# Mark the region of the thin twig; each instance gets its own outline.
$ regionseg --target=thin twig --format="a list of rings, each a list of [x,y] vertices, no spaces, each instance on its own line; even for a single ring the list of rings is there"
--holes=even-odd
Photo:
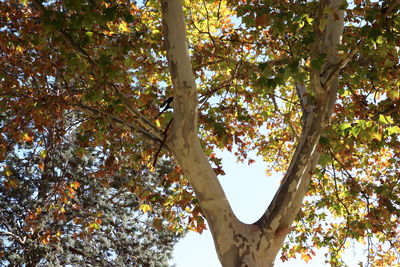
[[[159,147],[159,148],[155,154],[153,163],[153,167],[155,167],[157,162],[158,156],[161,151],[162,148],[166,140],[167,136],[167,132],[173,120],[172,118],[167,125],[165,129],[163,134],[164,134],[163,138]]]

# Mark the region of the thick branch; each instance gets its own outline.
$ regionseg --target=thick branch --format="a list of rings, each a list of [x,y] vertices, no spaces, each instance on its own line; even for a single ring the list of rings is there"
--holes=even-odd
[[[264,228],[267,233],[275,233],[276,240],[274,246],[275,253],[278,252],[287,233],[286,229],[290,228],[301,206],[302,201],[307,191],[310,179],[313,173],[320,155],[318,148],[319,139],[323,130],[328,123],[335,103],[338,86],[338,75],[340,70],[344,67],[347,60],[341,61],[338,55],[337,47],[340,43],[343,27],[344,12],[340,7],[343,1],[338,0],[322,1],[320,9],[321,11],[327,4],[331,12],[326,18],[318,18],[327,20],[326,26],[323,32],[318,33],[311,61],[320,56],[321,53],[329,54],[326,58],[326,62],[322,69],[318,71],[314,70],[311,73],[311,90],[315,95],[315,103],[311,103],[311,107],[309,111],[304,113],[303,128],[301,137],[286,174],[280,187],[273,200],[265,213],[256,224]],[[296,87],[303,106],[305,106],[303,95],[305,91],[305,86],[297,83]],[[329,79],[329,83],[325,82],[321,83],[323,71],[334,69]],[[317,12],[317,18],[324,15]]]
[[[153,142],[160,142],[163,140],[161,132],[150,132],[142,127],[141,127],[139,123],[133,124],[135,123],[128,122],[116,116],[106,112],[96,109],[92,107],[80,104],[73,105],[76,109],[93,118],[102,118],[107,119],[110,123],[126,129],[126,130],[130,131],[147,140]]]
[[[166,142],[171,144],[172,151],[180,166],[193,187],[197,197],[199,199],[202,212],[206,217],[212,232],[219,256],[222,262],[227,262],[223,260],[229,258],[228,254],[235,253],[236,247],[232,238],[236,228],[241,225],[234,215],[228,202],[221,186],[201,146],[197,133],[197,92],[190,58],[186,41],[186,32],[181,0],[161,0],[162,6],[164,29],[165,43],[170,69],[171,77],[174,88],[174,109],[172,129],[172,134]]]
[[[307,93],[306,84],[303,82],[296,82],[295,85],[297,95],[299,99],[303,114],[303,120],[306,115],[304,114],[308,112],[308,108],[310,103],[309,98]]]

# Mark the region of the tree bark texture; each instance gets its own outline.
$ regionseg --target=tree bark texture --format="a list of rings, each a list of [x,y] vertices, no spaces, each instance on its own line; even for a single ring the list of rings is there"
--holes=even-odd
[[[209,224],[220,261],[225,267],[244,266],[254,267],[272,266],[286,236],[291,230],[292,224],[301,206],[302,201],[307,191],[310,180],[319,158],[318,143],[323,130],[329,121],[336,98],[338,83],[338,76],[340,69],[344,67],[338,54],[337,47],[340,43],[343,29],[344,12],[341,8],[343,1],[339,0],[321,1],[319,9],[316,13],[315,28],[317,37],[312,48],[312,59],[318,57],[322,54],[327,54],[326,61],[321,70],[311,71],[309,89],[314,98],[308,100],[304,81],[299,83],[298,91],[303,110],[303,129],[297,147],[282,183],[270,205],[262,217],[255,224],[244,224],[236,218],[228,202],[221,186],[201,146],[197,133],[197,91],[187,44],[184,16],[181,0],[161,0],[163,17],[165,43],[174,93],[174,109],[172,129],[166,143],[193,187],[203,212]],[[325,29],[320,29],[319,24],[324,19],[326,23]],[[327,7],[329,12],[323,12]]]

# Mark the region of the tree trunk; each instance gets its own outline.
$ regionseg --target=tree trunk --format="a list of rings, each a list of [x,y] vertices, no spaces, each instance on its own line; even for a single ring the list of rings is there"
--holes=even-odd
[[[336,98],[339,71],[345,66],[338,56],[337,48],[343,31],[344,11],[338,7],[344,2],[340,0],[322,1],[316,13],[315,23],[316,39],[312,49],[311,61],[323,54],[328,55],[325,64],[321,70],[313,70],[310,74],[311,81],[309,85],[313,98],[306,93],[304,82],[299,82],[298,94],[303,108],[303,129],[298,145],[282,183],[269,207],[261,218],[255,224],[244,224],[235,217],[218,180],[201,146],[197,133],[197,91],[186,40],[186,33],[181,0],[161,0],[162,6],[165,42],[174,92],[174,109],[172,130],[166,142],[167,146],[177,160],[185,175],[193,187],[201,207],[210,227],[219,258],[223,266],[228,267],[244,266],[255,267],[273,266],[274,262],[287,234],[291,231],[292,224],[301,206],[302,201],[307,191],[310,180],[319,158],[318,146],[320,137],[324,128],[328,124]],[[320,29],[320,23],[323,19],[327,22],[325,29]],[[326,7],[331,11],[328,15],[325,11]]]

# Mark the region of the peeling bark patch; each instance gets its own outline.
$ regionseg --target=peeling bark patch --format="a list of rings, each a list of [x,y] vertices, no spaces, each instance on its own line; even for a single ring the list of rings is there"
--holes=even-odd
[[[244,235],[240,234],[234,234],[233,239],[238,246],[240,248],[244,248],[246,242],[247,244],[248,242],[248,240]]]

